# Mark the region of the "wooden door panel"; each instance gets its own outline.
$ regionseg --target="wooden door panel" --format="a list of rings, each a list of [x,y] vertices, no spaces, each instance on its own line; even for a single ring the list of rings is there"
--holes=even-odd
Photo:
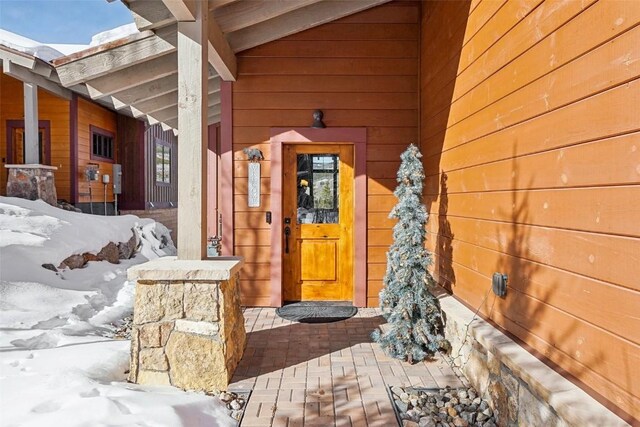
[[[353,146],[349,144],[288,144],[283,147],[283,231],[289,230],[289,235],[283,236],[283,295],[285,301],[314,300],[351,300],[353,296],[353,222],[354,184],[353,161]]]
[[[302,240],[300,243],[300,281],[334,281],[337,279],[336,268],[336,264],[339,263],[335,240]]]

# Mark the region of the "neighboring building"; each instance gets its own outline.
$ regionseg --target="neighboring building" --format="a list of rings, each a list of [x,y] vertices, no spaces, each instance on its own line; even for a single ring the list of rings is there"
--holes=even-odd
[[[114,192],[114,165],[121,165],[122,181],[121,193],[117,195],[118,210],[122,212],[133,211],[140,216],[157,218],[175,232],[177,199],[177,138],[171,130],[164,131],[159,124],[150,126],[144,122],[122,114],[107,99],[99,103],[91,100],[80,91],[73,91],[60,86],[52,65],[28,52],[0,45],[0,59],[4,63],[0,77],[0,195],[6,195],[8,174],[5,165],[25,164],[25,84],[33,83],[38,87],[36,97],[39,135],[37,163],[54,167],[55,185],[58,201],[69,203],[87,213],[104,214],[113,215],[116,207],[116,196]],[[97,170],[96,180],[89,180],[87,172],[91,167]],[[104,175],[109,175],[109,182],[105,185],[102,180]],[[53,49],[47,48],[46,52],[51,57]]]
[[[86,85],[93,100],[112,98],[121,109],[172,129],[199,135],[200,125],[209,125],[208,147],[199,139],[182,139],[180,149],[189,148],[195,165],[208,155],[207,192],[192,168],[180,169],[181,182],[192,180],[182,204],[205,193],[208,216],[199,210],[184,212],[179,224],[190,233],[178,248],[200,254],[202,240],[220,235],[216,222],[222,217],[223,255],[243,255],[246,263],[240,278],[243,304],[276,307],[289,300],[348,300],[359,306],[377,306],[394,222],[387,217],[396,200],[393,194],[400,153],[411,141],[420,145],[427,176],[424,194],[430,214],[428,246],[435,252],[434,276],[459,300],[490,321],[633,423],[640,419],[640,289],[638,285],[640,188],[640,60],[640,3],[629,1],[411,1],[357,0],[351,1],[287,2],[269,7],[269,13],[245,9],[247,2],[210,2],[209,73],[194,73],[190,82],[178,70],[178,30],[174,16],[190,14],[185,2],[126,2],[144,33],[52,62],[64,88]],[[179,81],[186,87],[207,82],[208,93],[192,90],[196,99],[207,97],[207,108],[185,130],[178,127],[178,113],[192,106],[178,103]],[[503,299],[491,294],[491,279],[494,272],[508,274],[508,292]],[[264,156],[259,168],[251,165],[244,148],[259,149]],[[314,110],[323,110],[326,128],[312,128]],[[184,4],[171,13],[163,4]],[[146,195],[145,209],[156,200]],[[147,137],[147,153],[161,153],[151,148]]]

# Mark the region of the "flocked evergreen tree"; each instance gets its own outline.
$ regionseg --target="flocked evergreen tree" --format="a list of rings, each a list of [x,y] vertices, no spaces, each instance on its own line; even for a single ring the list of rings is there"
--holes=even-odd
[[[439,302],[428,289],[434,285],[434,281],[427,269],[431,262],[431,255],[424,246],[426,233],[425,227],[428,217],[422,198],[424,171],[419,150],[412,143],[401,156],[402,161],[397,174],[398,186],[393,194],[399,199],[389,216],[398,220],[393,230],[393,242],[387,254],[387,268],[384,280],[384,287],[380,294],[380,305],[388,322],[388,329],[383,333],[376,331],[371,335],[389,356],[413,363],[423,360],[441,349],[447,349],[449,345],[444,336],[443,324]]]

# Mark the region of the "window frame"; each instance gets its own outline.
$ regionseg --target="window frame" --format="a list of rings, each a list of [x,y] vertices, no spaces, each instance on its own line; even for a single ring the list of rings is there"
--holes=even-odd
[[[90,137],[89,141],[90,155],[90,159],[102,162],[109,163],[115,163],[116,155],[115,133],[98,127],[90,124]],[[94,149],[93,145],[94,139],[94,135],[99,135],[111,139],[111,151],[112,157],[107,157],[103,156],[94,153]]]
[[[159,138],[154,138],[154,147],[153,151],[154,157],[154,161],[153,165],[154,169],[154,181],[156,186],[171,186],[171,173],[173,166],[172,144]],[[157,163],[158,159],[156,155],[157,153],[158,146],[163,147],[163,158],[165,153],[167,149],[169,153],[169,171],[167,175],[168,181],[159,181],[157,173]],[[162,175],[165,176],[164,163],[163,161],[163,171]]]

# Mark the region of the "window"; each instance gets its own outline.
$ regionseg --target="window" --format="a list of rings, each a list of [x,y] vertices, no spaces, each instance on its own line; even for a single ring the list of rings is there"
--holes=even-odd
[[[335,154],[297,154],[297,187],[298,207],[297,218],[299,224],[335,224],[339,222],[339,156]]]
[[[166,143],[156,139],[155,146],[155,158],[156,184],[170,184],[171,180],[170,176],[171,168],[171,147]]]
[[[18,164],[25,164],[25,133],[24,128],[17,128],[14,130],[13,153],[11,163]],[[45,164],[46,159],[45,152],[45,145],[43,142],[45,129],[41,128],[39,130],[39,140],[38,155],[39,155],[37,163],[41,164]]]
[[[100,160],[113,162],[114,158],[114,135],[108,131],[91,126],[91,158]]]

